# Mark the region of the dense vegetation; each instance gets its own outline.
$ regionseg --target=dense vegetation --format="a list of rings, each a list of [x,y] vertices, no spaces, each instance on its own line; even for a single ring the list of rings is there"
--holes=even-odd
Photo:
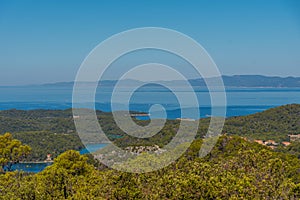
[[[142,174],[126,173],[108,169],[98,170],[87,162],[87,157],[82,155],[75,151],[68,151],[60,155],[53,164],[40,173],[32,175],[27,175],[23,173],[11,172],[0,175],[0,199],[7,199],[300,199],[300,163],[296,157],[281,153],[277,153],[264,146],[246,141],[238,137],[223,136],[209,155],[201,159],[197,155],[202,141],[196,139],[185,155],[169,166],[158,171]]]
[[[266,146],[255,143],[252,139],[272,139],[278,142],[288,141],[287,134],[300,134],[300,105],[287,105],[256,114],[243,117],[235,117],[227,119],[224,129],[225,135],[221,137],[211,152],[204,158],[197,157],[202,143],[201,137],[206,133],[209,119],[200,119],[200,127],[196,139],[183,156],[169,166],[154,172],[139,174],[122,172],[107,168],[87,155],[81,155],[76,151],[68,149],[80,150],[82,145],[75,131],[71,110],[57,111],[44,110],[24,111],[13,110],[5,111],[0,111],[0,128],[1,132],[11,131],[16,140],[9,134],[0,135],[0,160],[2,164],[2,168],[25,159],[45,159],[45,154],[50,153],[58,156],[53,164],[40,173],[34,174],[29,174],[22,172],[8,172],[0,174],[0,199],[156,199],[300,199],[300,162],[298,157],[300,150],[300,142],[294,142],[286,147],[279,145],[275,152]],[[152,138],[144,139],[136,139],[125,135],[115,124],[110,113],[97,112],[99,121],[110,138],[121,147],[127,144],[135,146],[156,144],[162,146],[169,142],[176,132],[179,124],[179,120],[167,121],[165,128]],[[146,163],[143,157],[138,157],[130,163]],[[147,125],[148,121],[136,121],[140,124]],[[32,151],[28,158],[30,149],[26,144],[32,146]],[[16,139],[22,140],[23,144]]]
[[[294,141],[296,142],[292,142],[291,145],[290,145],[286,147],[281,146],[276,149],[277,153],[278,152],[288,153],[296,156],[300,159],[300,141]]]
[[[49,152],[55,157],[63,152],[67,150],[80,150],[83,146],[75,130],[71,109],[65,110],[28,110],[30,111],[14,110],[0,111],[0,135],[10,131],[15,138],[32,147],[32,152],[26,160],[44,160]],[[245,137],[251,140],[257,139],[266,140],[274,140],[278,143],[285,141],[289,141],[288,134],[300,134],[300,104],[293,104],[270,109],[261,113],[246,116],[234,117],[226,119],[226,123],[222,132],[228,135],[237,135]],[[166,125],[158,134],[151,138],[143,139],[137,139],[124,134],[117,126],[112,118],[111,113],[97,111],[99,122],[107,136],[120,146],[131,145],[151,145],[156,144],[162,147],[169,142],[176,133],[179,125],[179,120],[168,120]],[[200,138],[206,134],[209,121],[209,119],[201,119],[197,137]],[[281,147],[277,149],[282,152],[290,152],[297,155],[300,155],[300,150],[296,144],[292,144],[289,148]],[[147,125],[148,121],[136,121],[142,125]],[[91,138],[90,143],[95,142]]]
[[[224,132],[228,134],[235,134],[249,138],[254,139],[260,139],[265,140],[272,139],[276,141],[276,142],[289,141],[288,134],[300,134],[300,104],[293,104],[291,105],[281,106],[267,110],[261,113],[257,113],[249,116],[233,117],[226,120],[226,124],[224,128]]]
[[[0,167],[0,172],[8,171],[12,171],[12,166],[22,160],[30,153],[31,149],[28,145],[23,145],[19,140],[13,139],[12,135],[8,133],[7,133],[3,135],[0,135],[0,163],[1,169]]]

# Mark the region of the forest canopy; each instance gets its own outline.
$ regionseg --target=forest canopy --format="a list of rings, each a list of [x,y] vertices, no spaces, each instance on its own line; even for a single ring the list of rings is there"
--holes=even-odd
[[[211,153],[202,159],[197,156],[202,143],[201,139],[195,140],[187,152],[179,159],[167,167],[154,172],[138,174],[122,172],[105,168],[100,169],[88,163],[88,157],[74,150],[66,151],[55,159],[54,164],[37,174],[26,174],[22,172],[10,172],[0,175],[0,199],[7,199],[300,199],[300,164],[298,159],[294,156],[282,153],[277,153],[264,146],[246,141],[239,137],[222,136]]]
[[[54,152],[56,156],[53,164],[37,174],[31,174],[16,171],[10,172],[2,170],[0,177],[0,199],[300,199],[300,177],[299,142],[295,141],[288,146],[279,145],[275,151],[269,147],[256,143],[253,139],[259,139],[263,140],[272,139],[279,143],[288,140],[288,134],[299,134],[299,124],[300,105],[287,105],[249,116],[228,118],[224,128],[224,135],[220,137],[217,143],[209,154],[203,158],[198,157],[202,143],[202,137],[207,130],[209,119],[201,119],[197,138],[183,155],[177,160],[168,166],[159,170],[142,174],[121,172],[108,168],[89,155],[82,155],[77,151],[83,147],[76,133],[72,119],[71,110],[55,111],[37,110],[33,111],[20,111],[16,110],[0,111],[0,117],[3,119],[0,124],[0,131],[12,131],[12,135],[7,133],[0,136],[1,160],[3,166],[26,159],[45,159],[45,154]],[[167,143],[174,135],[180,123],[176,120],[168,120],[165,128],[152,138],[147,140],[137,139],[127,136],[116,127],[110,113],[98,112],[98,118],[116,145],[132,144],[133,146],[150,145],[156,144],[161,147]],[[145,160],[139,158],[132,161],[131,164],[141,162],[145,164]],[[139,121],[139,123],[148,123],[145,121]],[[14,154],[4,154],[9,152]]]

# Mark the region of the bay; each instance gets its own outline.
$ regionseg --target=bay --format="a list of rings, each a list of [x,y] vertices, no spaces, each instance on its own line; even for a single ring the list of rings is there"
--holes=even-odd
[[[12,169],[15,170],[27,172],[33,173],[37,173],[40,172],[46,168],[46,167],[51,165],[53,163],[49,162],[46,162],[42,163],[18,163],[13,165]],[[108,144],[104,144],[100,143],[102,144],[87,144],[84,148],[79,151],[81,155],[82,154],[85,154],[94,152],[106,146]]]
[[[18,86],[10,87],[0,86],[0,110],[15,109],[27,110],[38,109],[49,109],[56,110],[72,108],[72,87],[66,86]],[[300,88],[226,88],[227,104],[226,117],[247,115],[263,111],[270,108],[282,105],[296,103],[300,104]],[[165,88],[153,87],[147,87],[135,91],[129,101],[129,110],[144,112],[148,112],[151,106],[155,104],[162,104],[166,111],[168,119],[173,119],[186,117],[188,118],[192,116],[181,116],[181,109],[187,109],[187,111],[195,109],[186,101],[184,106],[180,105],[174,93]],[[112,87],[98,89],[95,98],[95,105],[96,109],[108,112],[112,110],[111,105]],[[195,93],[199,102],[200,118],[210,116],[211,109],[209,92],[205,89],[201,88],[196,88]],[[41,171],[51,163],[20,163],[13,166],[13,169],[36,173]],[[86,148],[81,150],[80,153],[83,154],[105,146],[105,144],[92,144]],[[124,110],[128,109],[126,105],[121,102],[115,102],[115,110]],[[81,107],[93,108],[93,103],[89,102],[85,102]],[[153,116],[158,118],[163,115],[158,111]],[[184,96],[186,92],[183,88],[179,93]],[[128,90],[124,87],[124,97]],[[139,117],[139,119],[149,119],[146,117]],[[119,96],[122,98],[122,94]]]

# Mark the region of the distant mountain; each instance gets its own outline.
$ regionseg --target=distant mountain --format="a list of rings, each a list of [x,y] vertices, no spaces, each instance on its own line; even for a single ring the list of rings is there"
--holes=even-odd
[[[291,88],[300,87],[300,77],[273,77],[258,75],[235,75],[233,76],[222,76],[223,82],[226,87],[262,87],[283,88]],[[206,87],[205,81],[202,77],[198,79],[190,79],[189,81],[192,86]],[[122,86],[129,87],[134,85],[138,83],[144,83],[141,81],[129,79],[121,81]],[[107,87],[113,86],[118,82],[115,80],[104,80],[99,83],[99,85]],[[58,83],[45,84],[42,86],[73,86],[74,82],[60,82]],[[163,83],[167,83],[176,86],[180,87],[185,85],[184,81],[178,80],[172,81],[160,81]],[[213,83],[217,78],[208,78],[209,82]],[[87,85],[92,84],[92,82],[81,82]]]
[[[259,75],[235,75],[233,76],[222,76],[223,81],[225,86],[228,87],[268,87],[279,88],[288,87],[286,88],[293,87],[300,87],[300,77],[285,77],[287,78],[281,77],[271,77]],[[192,85],[195,86],[205,86],[205,82],[204,79],[191,79],[193,80],[189,80]],[[211,78],[208,80],[212,81],[217,78]]]
[[[73,86],[75,82],[59,82],[55,83],[50,83],[42,84],[42,86]],[[138,83],[144,83],[141,81],[129,79],[127,79],[125,80],[120,81],[120,85],[121,84],[125,86],[132,86],[137,84]],[[100,86],[108,87],[116,85],[118,81],[116,80],[102,80],[104,81],[100,81],[98,85]],[[80,84],[85,85],[94,85],[94,82],[79,82]]]
[[[225,85],[227,86],[240,87],[300,87],[300,77],[288,77],[284,78],[280,77],[271,77],[256,75],[237,75],[235,76],[223,76],[223,80]]]

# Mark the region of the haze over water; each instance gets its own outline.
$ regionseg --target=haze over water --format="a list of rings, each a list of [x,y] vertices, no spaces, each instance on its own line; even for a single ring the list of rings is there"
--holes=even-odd
[[[0,86],[0,110],[15,109],[31,110],[34,109],[67,109],[72,107],[72,87],[66,86],[16,86],[12,87],[4,86]],[[227,102],[227,117],[232,116],[240,116],[260,112],[269,108],[287,104],[300,103],[300,88],[226,88]],[[177,100],[173,93],[163,88],[155,87],[146,87],[137,90],[131,98],[129,107],[131,111],[135,111],[148,112],[151,105],[156,104],[162,104],[167,111],[167,117],[170,119],[174,119],[180,117],[190,117],[188,116],[180,116],[180,108]],[[99,88],[96,94],[96,109],[108,112],[111,111],[110,103],[112,88],[109,87]],[[208,91],[202,88],[197,88],[195,93],[199,101],[200,107],[201,117],[206,117],[210,115],[210,97]],[[87,102],[80,107],[93,108],[93,103]],[[118,111],[126,109],[125,105],[116,103]],[[183,109],[190,109],[190,105],[183,105]],[[160,113],[157,113],[156,117],[160,117]],[[125,88],[123,92],[127,92]],[[182,92],[184,96],[184,88]]]

